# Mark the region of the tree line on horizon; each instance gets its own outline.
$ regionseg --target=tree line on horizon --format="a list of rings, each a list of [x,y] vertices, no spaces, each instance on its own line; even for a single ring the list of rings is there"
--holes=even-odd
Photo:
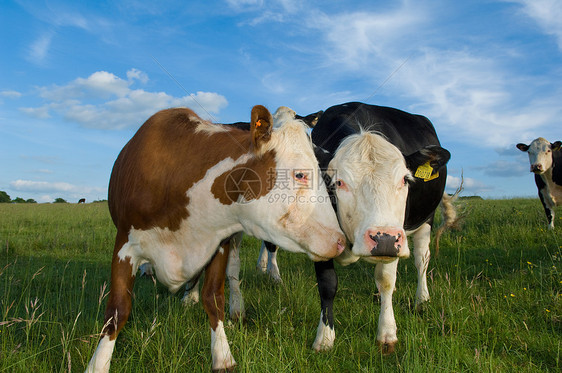
[[[16,197],[16,198],[12,200],[10,196],[4,191],[0,191],[0,203],[36,203],[38,202],[33,199],[28,199],[26,200],[20,197]],[[67,201],[62,198],[56,198],[53,203],[67,203]]]

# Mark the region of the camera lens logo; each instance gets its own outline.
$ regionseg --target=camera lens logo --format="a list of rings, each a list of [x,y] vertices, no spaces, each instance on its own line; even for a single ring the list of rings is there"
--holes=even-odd
[[[248,203],[258,198],[262,189],[262,182],[260,176],[252,169],[241,167],[232,170],[226,177],[224,187],[225,192],[230,201],[240,203]]]

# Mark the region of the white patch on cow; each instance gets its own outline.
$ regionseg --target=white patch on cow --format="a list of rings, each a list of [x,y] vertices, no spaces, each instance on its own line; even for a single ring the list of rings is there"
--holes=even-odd
[[[227,338],[223,326],[223,322],[219,320],[218,325],[215,331],[211,329],[211,342],[212,364],[212,370],[220,370],[222,369],[227,370],[235,366],[236,363],[231,353]]]
[[[186,289],[183,296],[181,301],[184,306],[191,306],[196,304],[199,303],[200,297],[199,280],[196,285],[191,288],[186,288]]]
[[[107,336],[102,337],[95,352],[90,361],[86,369],[85,373],[104,373],[109,372],[111,358],[115,345],[116,340],[110,340],[110,337],[106,335]]]
[[[206,133],[210,135],[217,133],[226,132],[230,130],[227,126],[221,124],[217,124],[202,120],[198,117],[194,116],[190,116],[189,119],[193,122],[197,123],[195,130],[195,133]]]
[[[395,287],[398,259],[397,259],[390,263],[380,263],[375,266],[375,281],[380,294],[381,306],[377,331],[377,340],[379,343],[393,346],[397,341],[397,328],[394,316],[392,301],[392,297]]]
[[[339,222],[348,239],[353,243],[351,250],[353,255],[364,257],[371,257],[371,250],[373,246],[366,242],[365,237],[369,230],[382,231],[388,230],[397,231],[403,231],[406,201],[408,193],[408,189],[403,180],[411,178],[411,173],[407,168],[402,154],[398,149],[380,135],[363,131],[362,133],[349,136],[340,144],[329,166],[327,173],[331,176],[336,189]],[[403,242],[398,257],[409,257],[409,250],[407,241],[404,236]],[[378,262],[382,259],[372,259]]]
[[[335,338],[335,330],[323,322],[323,311],[320,316],[320,320],[317,331],[316,337],[312,347],[316,352],[325,351],[332,349],[334,344]]]

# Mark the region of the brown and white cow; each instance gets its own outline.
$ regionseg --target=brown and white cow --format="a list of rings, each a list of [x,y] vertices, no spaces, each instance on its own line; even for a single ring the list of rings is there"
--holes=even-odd
[[[108,372],[117,336],[131,313],[131,294],[137,268],[144,262],[152,263],[157,279],[174,292],[188,281],[194,281],[205,269],[205,279],[202,292],[203,305],[210,319],[212,362],[212,370],[228,370],[236,366],[223,328],[225,273],[231,236],[242,231],[259,238],[274,242],[289,251],[305,253],[314,260],[324,260],[337,256],[344,249],[345,239],[330,203],[326,188],[322,183],[314,183],[319,177],[319,168],[303,123],[294,119],[294,111],[281,107],[273,117],[265,107],[257,105],[251,111],[251,131],[245,131],[232,126],[213,124],[201,119],[191,110],[184,108],[162,110],[147,120],[120,153],[114,165],[109,186],[109,209],[117,230],[111,272],[111,285],[100,342],[87,368],[88,372]],[[270,198],[287,180],[278,176],[290,174],[294,187],[282,189],[286,199]]]
[[[540,137],[532,141],[529,145],[520,143],[515,146],[523,152],[527,152],[530,163],[530,172],[535,173],[535,182],[538,189],[539,197],[545,211],[550,229],[554,229],[554,217],[555,219],[554,207],[562,204],[562,142],[558,141],[551,143],[545,139]]]

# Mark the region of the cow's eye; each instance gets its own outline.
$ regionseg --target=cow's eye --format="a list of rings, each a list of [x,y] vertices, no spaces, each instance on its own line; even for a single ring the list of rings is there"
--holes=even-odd
[[[335,184],[338,190],[341,190],[348,191],[349,189],[347,185],[343,180],[339,179],[338,178],[335,182]]]
[[[308,181],[308,177],[307,173],[300,171],[294,171],[294,173],[293,175],[295,180],[300,183],[307,183]]]

